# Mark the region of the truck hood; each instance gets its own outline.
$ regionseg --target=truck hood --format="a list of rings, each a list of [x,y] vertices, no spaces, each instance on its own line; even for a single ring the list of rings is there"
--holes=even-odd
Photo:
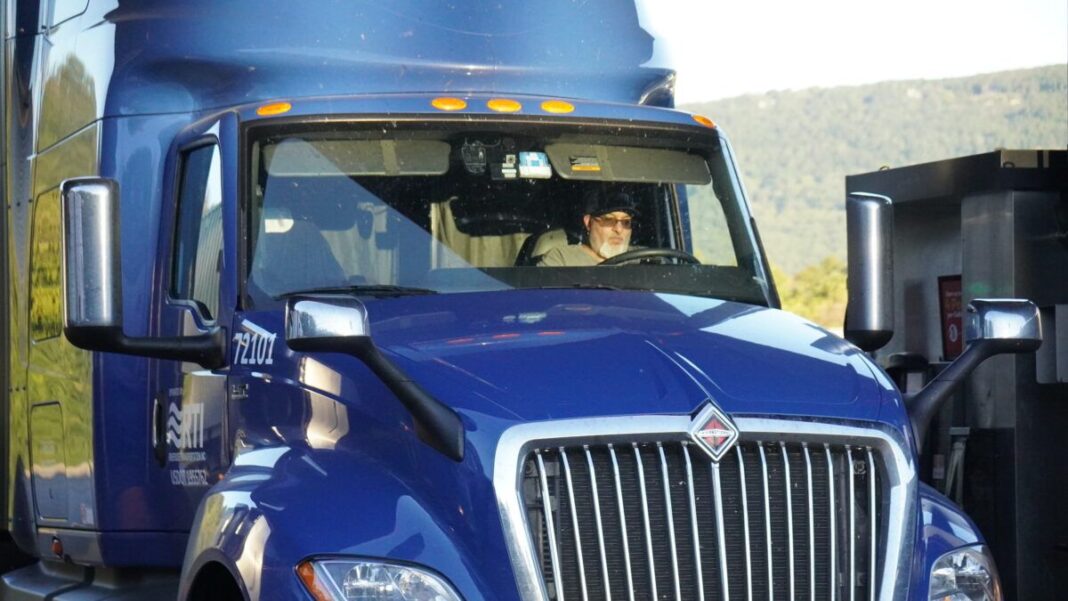
[[[275,519],[270,539],[294,542],[287,566],[321,553],[395,558],[428,566],[448,576],[463,591],[507,591],[516,585],[512,571],[498,568],[510,552],[498,516],[501,505],[494,479],[502,434],[517,425],[554,420],[659,414],[690,415],[710,398],[728,413],[878,421],[884,387],[867,359],[850,344],[795,316],[776,310],[706,298],[627,291],[555,289],[443,294],[366,301],[372,337],[382,352],[428,392],[460,413],[466,436],[464,461],[453,461],[412,437],[410,417],[358,358],[338,353],[296,353],[268,343],[282,328],[280,311],[263,311],[238,317],[235,339],[252,337],[257,366],[246,369],[246,353],[239,344],[234,377],[248,382],[247,401],[235,402],[237,425],[250,450],[237,458],[229,482],[239,487],[265,477],[252,497],[267,515],[282,508],[292,516],[339,516],[331,520]]]
[[[817,326],[783,311],[707,298],[639,292],[588,290],[518,290],[499,292],[441,295],[372,301],[367,304],[375,344],[430,393],[472,419],[485,414],[508,420],[532,421],[617,415],[691,413],[709,397],[729,413],[825,416],[838,418],[877,419],[880,390],[867,359],[853,346]]]

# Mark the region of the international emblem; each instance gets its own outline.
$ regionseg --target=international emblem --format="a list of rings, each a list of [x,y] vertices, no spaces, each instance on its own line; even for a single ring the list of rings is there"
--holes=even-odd
[[[717,407],[710,400],[693,421],[690,431],[691,439],[709,455],[717,463],[730,449],[738,438],[739,432],[730,419]]]

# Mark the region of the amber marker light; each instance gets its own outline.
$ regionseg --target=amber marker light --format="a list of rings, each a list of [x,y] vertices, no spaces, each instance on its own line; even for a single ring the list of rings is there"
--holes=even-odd
[[[277,102],[275,103],[267,104],[259,107],[256,112],[260,116],[271,116],[284,114],[288,112],[292,109],[292,105],[288,102]]]
[[[565,114],[573,112],[575,108],[571,103],[559,100],[548,100],[541,103],[541,109],[547,113],[560,114]]]
[[[316,576],[314,568],[310,561],[305,561],[297,566],[297,572],[299,577],[309,592],[316,601],[333,601],[333,597]]]
[[[509,99],[492,99],[487,102],[487,107],[491,110],[498,112],[502,112],[509,113],[521,111],[522,106],[519,102]]]
[[[702,115],[692,115],[693,120],[700,124],[710,128],[715,128],[714,122],[710,119]]]
[[[444,111],[456,111],[465,109],[467,106],[467,102],[460,98],[448,97],[440,97],[432,99],[431,103],[434,108]]]

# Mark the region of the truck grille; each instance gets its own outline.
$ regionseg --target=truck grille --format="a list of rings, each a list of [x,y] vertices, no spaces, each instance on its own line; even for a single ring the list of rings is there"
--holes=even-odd
[[[536,449],[525,458],[521,494],[548,598],[559,601],[662,600],[871,600],[875,598],[876,547],[880,489],[875,461],[879,455],[870,448],[817,444],[740,442],[717,465],[693,442],[670,442],[581,445]]]

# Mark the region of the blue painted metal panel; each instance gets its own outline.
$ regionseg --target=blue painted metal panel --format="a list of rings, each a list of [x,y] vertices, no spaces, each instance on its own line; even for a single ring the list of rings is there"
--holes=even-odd
[[[173,486],[169,471],[157,464],[152,455],[151,413],[153,400],[161,394],[167,409],[167,389],[175,384],[161,384],[154,363],[178,364],[110,354],[94,355],[94,427],[101,434],[94,438],[94,471],[97,475],[98,523],[104,534],[100,544],[111,565],[178,565],[181,553],[163,552],[148,559],[142,550],[157,543],[160,549],[172,546],[177,532],[183,539],[203,492]],[[219,115],[195,123],[192,115],[182,114],[103,120],[101,174],[116,179],[120,187],[121,199],[124,311],[126,333],[137,336],[159,334],[160,328],[180,328],[180,319],[173,310],[163,316],[160,308],[167,294],[174,196],[177,180],[176,149],[200,136],[206,128],[219,121]],[[222,120],[217,135],[229,142],[223,155],[224,188],[229,191],[224,203],[227,211],[223,286],[221,292],[231,310],[236,301],[236,150],[232,144],[238,137],[234,118]],[[124,542],[132,532],[145,532],[141,549]],[[217,448],[223,439],[213,441]]]
[[[713,300],[637,292],[516,290],[367,301],[371,327],[377,344],[428,391],[460,412],[468,436],[465,461],[453,463],[417,439],[406,411],[358,359],[344,355],[292,353],[282,342],[283,316],[278,310],[239,314],[233,333],[250,333],[249,351],[233,346],[232,380],[247,385],[247,398],[230,406],[239,454],[230,473],[208,496],[196,521],[186,569],[206,557],[220,556],[263,591],[299,591],[292,567],[312,554],[383,557],[425,565],[447,576],[467,599],[514,599],[517,595],[501,532],[492,480],[492,461],[501,431],[524,421],[625,414],[690,413],[705,398],[701,388],[709,389],[723,408],[732,413],[771,413],[876,420],[885,412],[884,391],[866,358],[851,346],[797,318],[775,310]],[[900,429],[905,415],[897,413],[889,422]],[[251,553],[262,541],[263,553]],[[233,527],[233,518],[247,526]]]
[[[831,334],[788,313],[726,301],[644,292],[515,290],[498,292],[453,294],[367,301],[375,343],[392,355],[397,364],[430,391],[458,409],[524,421],[643,413],[689,413],[705,399],[700,387],[706,387],[725,410],[736,413],[794,415],[867,420],[880,419],[882,389],[861,352]],[[314,359],[346,377],[353,371],[352,359],[325,354]],[[282,332],[281,312],[263,312],[245,316],[267,330]],[[274,372],[299,359],[280,344],[275,347]],[[363,382],[342,379],[339,395],[358,394]],[[281,373],[285,377],[300,380],[300,374]],[[889,422],[900,425],[903,414]]]
[[[297,441],[291,446],[266,447],[240,456],[230,476],[205,499],[186,559],[189,573],[206,557],[221,557],[243,575],[252,599],[296,598],[301,592],[293,567],[310,556],[374,557],[419,563],[446,576],[466,600],[517,599],[516,584],[508,563],[489,474],[471,469],[475,464],[457,464],[412,439],[391,441],[375,428],[353,424],[352,436],[371,435],[360,449],[313,449]]]
[[[565,291],[553,290],[474,294],[467,298],[425,297],[368,303],[377,343],[398,355],[398,360],[414,377],[436,382],[442,394],[462,407],[474,380],[492,387],[491,398],[525,420],[639,413],[690,413],[703,399],[693,380],[700,382],[727,412],[823,416],[854,419],[876,419],[878,392],[865,359],[856,349],[823,330],[783,312],[710,299],[661,294],[602,291]],[[424,315],[417,329],[389,327],[403,315]],[[676,364],[691,365],[683,374]],[[450,380],[457,381],[453,390],[446,389]]]
[[[97,352],[94,356],[94,429],[100,433],[94,440],[100,530],[120,534],[125,531],[166,531],[173,502],[150,452],[152,394],[149,388],[150,360]],[[157,265],[162,199],[171,188],[165,181],[162,169],[177,133],[192,119],[187,115],[124,119],[103,120],[101,175],[113,178],[119,183],[121,200],[124,312],[124,328],[129,335],[146,336],[150,330]],[[106,555],[123,565],[137,555],[126,545],[127,552],[103,550]]]
[[[958,548],[986,542],[971,519],[953,503],[928,485],[920,483],[919,492],[919,505],[921,516],[919,521],[909,598],[918,601],[927,601],[928,597],[930,571],[936,561],[941,555]]]
[[[114,69],[108,96],[106,115],[188,111],[212,107],[223,107],[261,99],[313,95],[439,91],[549,94],[568,97],[635,102],[647,95],[652,102],[671,104],[672,71],[654,62],[653,37],[641,28],[634,5],[605,0],[576,3],[566,0],[533,3],[514,0],[464,3],[376,2],[318,2],[313,11],[303,4],[277,0],[268,2],[199,0],[192,2],[145,1],[116,3],[96,22],[87,17],[80,21],[85,30],[100,26],[114,27]]]

